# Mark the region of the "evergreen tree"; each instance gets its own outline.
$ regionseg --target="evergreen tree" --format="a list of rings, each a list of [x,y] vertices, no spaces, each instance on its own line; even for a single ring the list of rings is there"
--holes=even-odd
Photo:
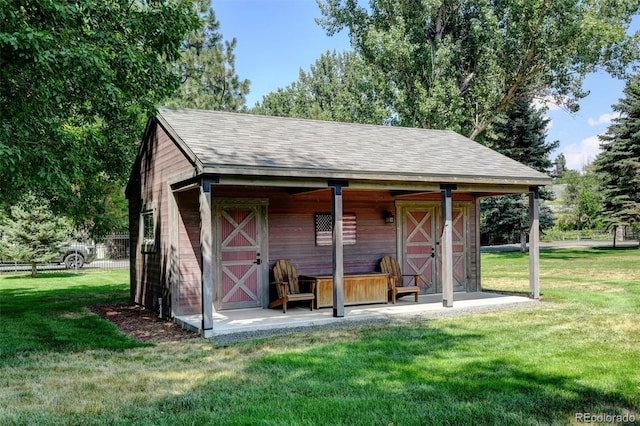
[[[59,255],[57,247],[69,237],[71,233],[70,222],[53,214],[47,201],[37,198],[33,193],[26,194],[22,201],[10,208],[8,215],[0,217],[2,224],[0,238],[0,256],[21,262],[29,262],[32,267],[32,278],[37,276],[37,264],[49,262]]]
[[[201,28],[188,35],[182,45],[180,57],[174,68],[181,77],[181,85],[166,105],[171,106],[212,110],[241,111],[245,109],[246,96],[249,92],[249,80],[240,80],[235,71],[235,56],[233,52],[237,43],[235,38],[230,41],[223,41],[223,36],[219,33],[220,24],[217,20],[214,11],[209,5],[210,1],[198,0],[196,4],[201,22]]]
[[[536,109],[530,100],[524,100],[516,103],[507,110],[506,114],[499,116],[494,124],[494,134],[487,138],[487,146],[517,161],[541,172],[548,173],[553,164],[550,158],[550,153],[559,147],[559,141],[547,142],[546,137],[549,120],[544,117],[544,111]]]
[[[535,109],[529,101],[521,101],[514,104],[505,115],[499,117],[494,125],[494,134],[487,141],[489,146],[495,150],[513,159],[542,172],[548,172],[552,165],[549,154],[560,145],[558,141],[546,142],[546,131],[548,120],[543,117],[543,112]],[[526,242],[526,233],[529,227],[528,218],[528,197],[521,195],[509,195],[483,200],[481,229],[488,243],[498,243],[513,242],[519,239],[524,251]],[[540,213],[540,227],[542,231],[553,226],[553,214],[547,206],[542,205]],[[552,196],[549,191],[541,190],[541,198],[550,200]]]
[[[602,151],[596,158],[594,164],[601,179],[604,201],[603,209],[606,222],[610,225],[637,226],[640,222],[640,158],[640,73],[629,80],[624,90],[624,96],[612,109],[620,113],[620,117],[614,120],[605,134],[600,137]]]

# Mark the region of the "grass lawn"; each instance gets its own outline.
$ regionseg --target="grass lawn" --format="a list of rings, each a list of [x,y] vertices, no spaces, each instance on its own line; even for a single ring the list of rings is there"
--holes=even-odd
[[[541,289],[543,301],[554,302],[535,307],[437,320],[300,333],[226,345],[200,339],[146,346],[129,338],[86,309],[90,305],[128,300],[128,271],[74,274],[43,274],[35,280],[23,276],[0,276],[0,424],[19,425],[101,424],[118,425],[172,425],[227,424],[305,425],[542,424],[576,424],[576,413],[607,414],[610,420],[640,420],[640,274],[638,249],[570,249],[541,252]],[[509,292],[528,291],[528,258],[520,253],[483,253],[483,284],[486,289]]]

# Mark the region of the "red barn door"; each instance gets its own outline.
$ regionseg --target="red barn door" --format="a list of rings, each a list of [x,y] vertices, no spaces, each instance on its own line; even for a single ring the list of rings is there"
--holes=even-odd
[[[217,309],[231,309],[255,307],[262,307],[266,290],[263,284],[264,266],[261,259],[266,259],[264,251],[266,236],[264,223],[266,215],[264,206],[258,205],[219,205],[215,210],[215,218],[217,230],[217,274],[218,290],[214,299]]]
[[[402,221],[403,261],[402,264],[403,274],[408,275],[418,274],[421,275],[421,281],[417,284],[421,289],[422,293],[428,292],[432,294],[435,290],[435,285],[437,279],[435,266],[436,246],[436,222],[435,209],[431,207],[413,207],[404,210]]]
[[[426,202],[397,202],[398,215],[402,218],[399,225],[399,245],[400,250],[398,257],[402,262],[403,274],[421,274],[421,280],[419,284],[422,293],[442,293],[441,275],[442,271],[440,235],[442,231],[441,208],[440,203]],[[465,291],[467,286],[469,269],[468,207],[463,203],[455,203],[452,209],[452,238],[454,291]]]

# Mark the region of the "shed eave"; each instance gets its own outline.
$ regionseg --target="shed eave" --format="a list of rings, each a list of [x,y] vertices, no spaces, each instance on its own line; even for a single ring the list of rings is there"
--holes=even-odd
[[[282,168],[273,168],[238,166],[205,165],[202,170],[203,174],[243,176],[249,177],[251,181],[259,181],[260,177],[269,178],[316,179],[327,179],[396,182],[471,184],[519,185],[533,186],[544,186],[551,183],[553,179],[546,177],[538,177],[486,176],[480,176],[440,174],[401,173],[356,171]]]

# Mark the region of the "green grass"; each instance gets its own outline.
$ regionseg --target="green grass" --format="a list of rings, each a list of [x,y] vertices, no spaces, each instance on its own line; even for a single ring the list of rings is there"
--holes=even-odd
[[[373,425],[470,424],[573,424],[577,412],[633,415],[640,422],[640,323],[637,316],[640,311],[640,250],[549,250],[541,253],[541,288],[543,301],[552,302],[538,307],[486,313],[434,321],[421,321],[300,333],[222,346],[202,339],[146,346],[127,338],[87,309],[88,305],[124,301],[128,298],[127,272],[46,276],[33,280],[23,277],[0,277],[0,424],[33,425],[83,424],[140,425],[250,424],[282,425],[351,424]],[[487,253],[483,255],[483,286],[498,291],[519,293],[528,291],[528,257],[519,253]]]
[[[121,349],[141,346],[137,342],[123,335],[112,325],[90,312],[87,306],[102,304],[124,302],[128,301],[127,283],[129,271],[115,271],[100,273],[53,273],[41,274],[36,278],[31,278],[27,275],[0,276],[0,364],[19,364],[20,359],[32,353],[37,354],[41,352],[74,352],[92,349]]]

